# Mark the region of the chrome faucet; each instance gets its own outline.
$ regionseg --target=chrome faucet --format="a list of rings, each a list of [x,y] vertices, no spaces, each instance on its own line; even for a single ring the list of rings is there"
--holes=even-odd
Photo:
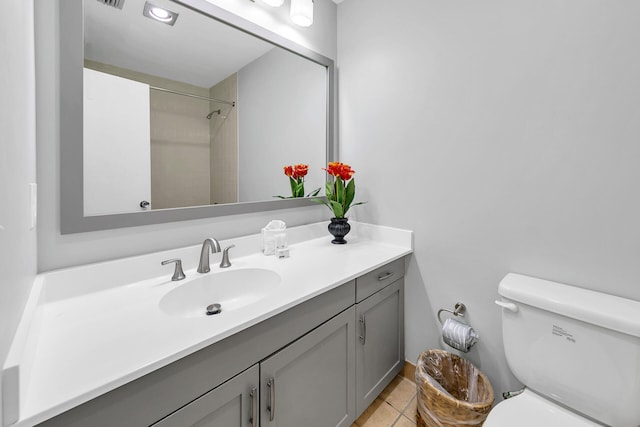
[[[209,253],[216,253],[221,251],[220,245],[217,239],[213,238],[208,238],[204,240],[202,247],[199,264],[197,271],[199,273],[206,273],[210,272]]]

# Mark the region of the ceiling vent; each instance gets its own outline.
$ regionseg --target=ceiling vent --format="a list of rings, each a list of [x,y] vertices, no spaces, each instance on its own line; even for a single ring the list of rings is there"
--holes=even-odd
[[[98,2],[108,6],[111,6],[118,9],[122,9],[124,4],[125,0],[97,0]]]

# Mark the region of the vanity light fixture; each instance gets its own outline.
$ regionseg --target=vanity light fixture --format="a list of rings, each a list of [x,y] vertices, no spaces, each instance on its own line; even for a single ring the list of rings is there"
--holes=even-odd
[[[179,14],[175,12],[166,9],[155,5],[147,1],[144,6],[143,15],[145,16],[172,26],[174,25],[177,19]]]
[[[261,0],[265,3],[270,6],[275,7],[279,7],[283,5],[284,1],[285,0]]]
[[[313,0],[291,0],[290,15],[292,21],[296,24],[303,27],[308,27],[312,25],[313,21]]]

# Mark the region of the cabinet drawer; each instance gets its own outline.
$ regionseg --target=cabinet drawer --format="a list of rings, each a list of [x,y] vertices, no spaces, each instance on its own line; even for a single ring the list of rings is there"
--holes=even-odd
[[[388,285],[404,276],[405,268],[405,262],[403,258],[397,260],[376,269],[356,279],[356,302],[359,302],[372,295]]]
[[[258,413],[258,406],[259,367],[257,364],[185,406],[157,423],[150,427],[215,427],[219,426],[230,427],[255,427],[259,426]]]

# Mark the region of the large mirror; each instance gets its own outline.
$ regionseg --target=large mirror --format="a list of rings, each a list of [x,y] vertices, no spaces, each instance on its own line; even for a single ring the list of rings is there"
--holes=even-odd
[[[333,159],[332,122],[333,61],[201,0],[61,0],[61,226],[62,234],[310,205],[309,199],[274,199],[292,194],[282,166],[304,162],[311,166],[305,181],[307,193],[324,185],[323,165]],[[159,7],[178,17],[168,24],[148,17],[151,7]]]

